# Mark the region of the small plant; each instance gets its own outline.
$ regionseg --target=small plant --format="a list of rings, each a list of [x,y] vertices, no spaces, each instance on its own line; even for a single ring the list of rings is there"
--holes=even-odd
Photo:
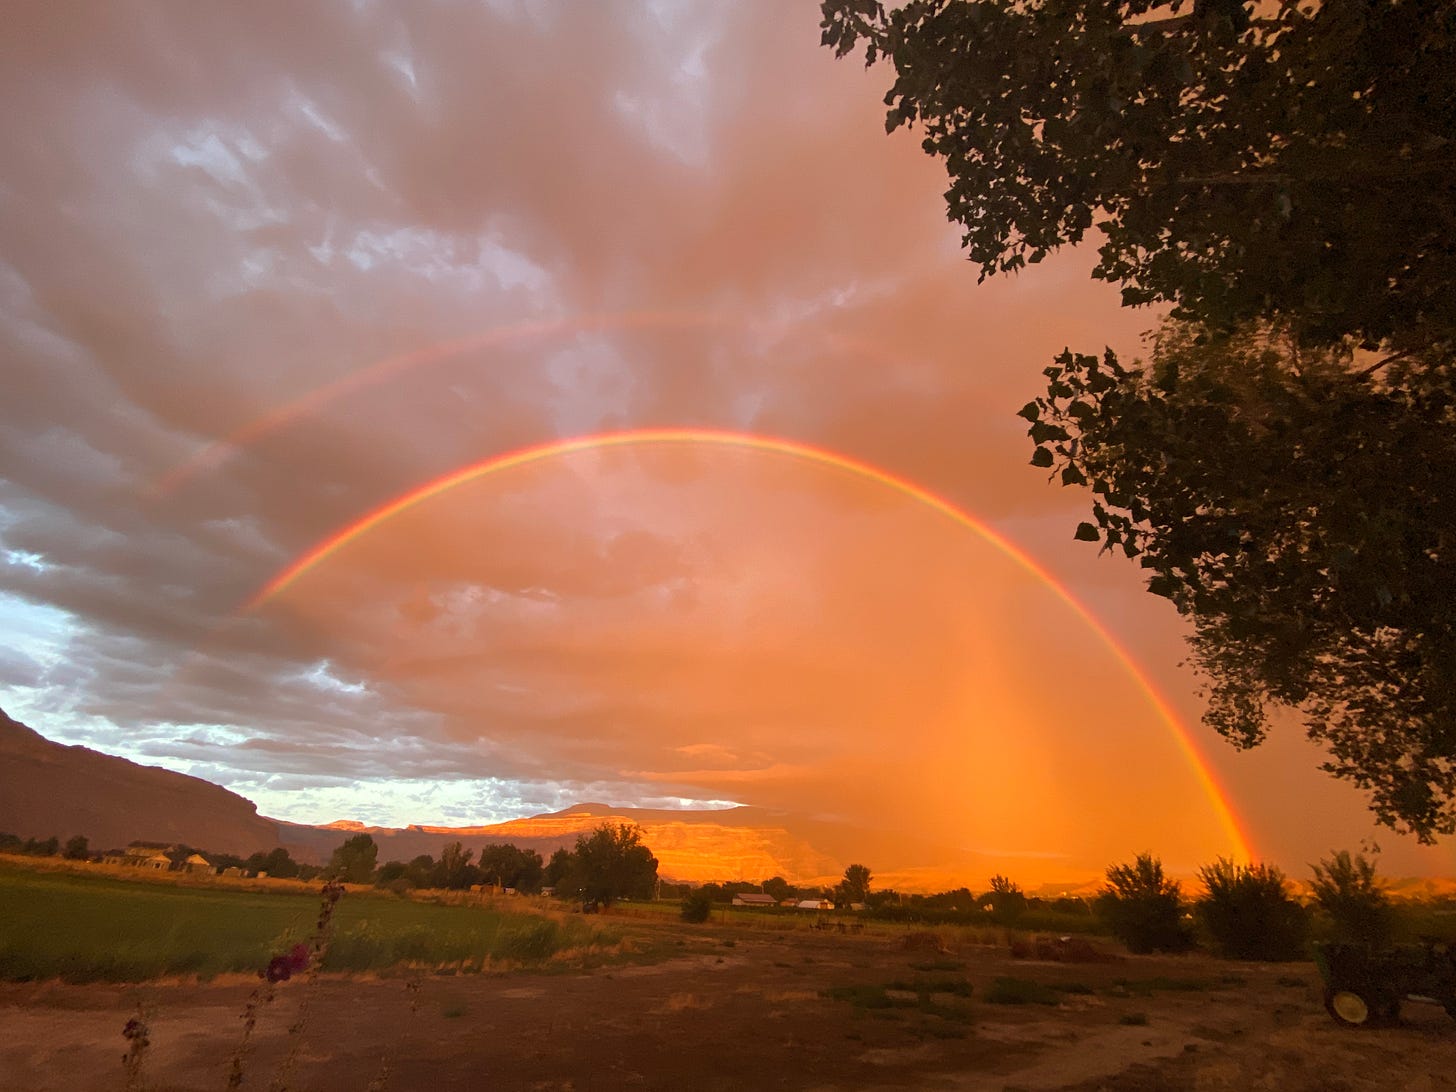
[[[1214,864],[1199,870],[1207,891],[1196,905],[1196,913],[1217,953],[1226,958],[1266,961],[1286,961],[1302,958],[1308,931],[1308,918],[1303,908],[1289,895],[1282,872],[1271,865],[1243,865],[1220,857]]]
[[[320,906],[314,932],[309,942],[293,945],[288,952],[273,956],[258,975],[262,982],[253,990],[245,1004],[242,1018],[244,1026],[242,1038],[231,1056],[226,1088],[232,1090],[241,1087],[260,1011],[274,1000],[276,985],[305,970],[309,971],[309,983],[314,985],[328,946],[330,927],[336,906],[345,891],[341,882],[329,881],[320,889]],[[305,994],[298,1018],[288,1030],[292,1040],[289,1051],[274,1078],[273,1089],[284,1089],[296,1059],[306,1023],[307,1000],[309,995]]]
[[[845,1001],[858,1008],[871,1009],[888,1009],[894,1007],[896,1003],[887,993],[884,986],[857,984],[848,986],[833,987],[825,991],[825,995],[833,999]]]
[[[952,971],[963,971],[966,965],[964,962],[955,960],[932,960],[909,963],[909,967],[913,970],[924,972]]]
[[[1011,977],[996,977],[986,993],[986,1002],[994,1004],[1016,1005],[1025,1004],[1038,1004],[1052,1006],[1059,1004],[1060,998],[1056,990],[1042,983]]]
[[[1120,1025],[1131,1026],[1146,1026],[1149,1022],[1147,1014],[1139,1012],[1140,1013],[1128,1013],[1120,1016],[1118,1022]]]
[[[1311,888],[1318,907],[1331,920],[1335,940],[1380,946],[1390,942],[1392,934],[1392,912],[1388,898],[1376,879],[1374,863],[1361,854],[1353,857],[1348,851],[1337,851],[1311,867],[1313,874]]]
[[[1157,951],[1182,951],[1192,947],[1192,933],[1184,916],[1180,887],[1177,882],[1165,878],[1160,860],[1146,853],[1137,856],[1132,864],[1111,865],[1106,872],[1108,887],[1097,897],[1096,908],[1114,935],[1133,952],[1141,954]]]
[[[710,893],[700,888],[689,893],[683,900],[680,913],[681,919],[685,922],[696,924],[706,922],[710,917],[713,907],[713,902]]]
[[[123,1058],[126,1080],[125,1089],[129,1092],[138,1092],[143,1086],[143,1077],[142,1072],[145,1055],[150,1046],[150,1032],[141,1003],[139,1002],[136,1009],[136,1014],[128,1020],[121,1033],[128,1043],[128,1049]]]

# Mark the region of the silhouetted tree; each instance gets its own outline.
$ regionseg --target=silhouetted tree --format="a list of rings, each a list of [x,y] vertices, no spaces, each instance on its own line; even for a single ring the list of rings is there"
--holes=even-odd
[[[545,885],[559,887],[570,870],[572,863],[572,852],[564,847],[554,850],[544,870],[543,880]]]
[[[1027,899],[1021,887],[1007,877],[997,874],[990,879],[990,890],[986,895],[986,905],[990,906],[994,915],[1002,921],[1012,921],[1019,917],[1027,908]]]
[[[1362,855],[1353,856],[1342,849],[1312,866],[1313,877],[1311,889],[1319,909],[1327,915],[1334,927],[1335,939],[1377,945],[1388,944],[1393,928],[1392,909],[1388,898],[1376,879],[1374,863]]]
[[[89,858],[89,843],[87,837],[80,835],[75,835],[66,842],[62,854],[64,858],[72,860],[85,860]]]
[[[621,898],[650,898],[657,878],[657,860],[642,842],[640,828],[626,824],[602,824],[590,834],[579,835],[565,882],[573,887],[569,894],[610,905]]]
[[[1453,574],[1456,389],[1455,225],[1456,9],[1446,0],[1255,4],[1252,0],[908,0],[823,0],[823,42],[836,52],[894,64],[886,127],[921,126],[926,151],[947,163],[949,212],[982,276],[1015,271],[1096,231],[1101,243],[1094,277],[1121,285],[1125,305],[1172,304],[1151,368],[1123,368],[1114,355],[1062,354],[1047,371],[1047,395],[1025,406],[1036,464],[1093,493],[1092,517],[1075,536],[1125,553],[1150,570],[1150,591],[1170,598],[1193,624],[1194,661],[1213,683],[1207,723],[1242,747],[1260,742],[1271,704],[1298,707],[1310,735],[1330,748],[1329,771],[1368,790],[1378,820],[1427,840],[1456,828],[1456,579]]]
[[[1327,770],[1369,791],[1377,819],[1427,840],[1456,824],[1456,620],[1456,569],[1450,544],[1456,541],[1456,368],[1408,374],[1399,384],[1356,361],[1350,350],[1302,350],[1274,326],[1215,340],[1192,328],[1166,327],[1146,367],[1124,368],[1110,352],[1100,358],[1064,352],[1049,370],[1052,393],[1025,407],[1040,464],[1056,469],[1064,483],[1091,486],[1093,521],[1080,526],[1076,536],[1136,559],[1149,576],[1149,591],[1169,599],[1191,622],[1194,662],[1212,682],[1205,722],[1239,747],[1252,747],[1264,739],[1271,705],[1300,709],[1308,736],[1328,747]]]
[[[255,853],[247,859],[244,865],[246,869],[255,873],[266,872],[270,877],[285,878],[294,878],[300,876],[300,866],[284,847],[276,847],[269,851]]]
[[[363,884],[371,881],[377,858],[378,848],[371,835],[365,833],[350,837],[334,850],[326,870],[329,875],[347,882]]]
[[[1282,872],[1274,867],[1261,864],[1245,865],[1221,858],[1213,864],[1200,869],[1199,874],[1207,890],[1194,906],[1196,915],[1209,936],[1215,951],[1224,957],[1243,960],[1284,961],[1302,958],[1308,931],[1306,911],[1289,895]]]
[[[781,902],[790,897],[793,889],[783,877],[775,876],[765,881],[762,885],[763,892],[771,896],[777,901]]]
[[[841,881],[835,890],[835,901],[840,904],[861,903],[867,902],[870,894],[871,872],[869,868],[861,864],[852,864],[846,868]]]
[[[1108,867],[1106,874],[1108,886],[1096,898],[1096,911],[1107,923],[1112,933],[1133,952],[1181,951],[1193,946],[1192,931],[1185,917],[1180,885],[1164,876],[1161,861],[1149,854],[1139,854],[1131,864],[1119,864]]]
[[[479,866],[482,882],[529,893],[541,890],[544,873],[544,866],[540,855],[532,850],[523,850],[512,844],[492,844],[484,847],[481,852]]]
[[[1172,303],[1176,315],[1222,329],[1278,314],[1295,318],[1303,341],[1330,344],[1349,338],[1406,349],[1456,345],[1456,251],[1450,245],[1456,189],[1445,184],[1456,164],[1452,141],[1456,78],[1456,17],[1448,0],[1373,0],[1357,4],[1182,0],[917,0],[889,5],[872,0],[823,0],[823,42],[841,56],[860,51],[868,63],[891,61],[896,78],[887,96],[887,129],[919,125],[925,151],[946,161],[948,215],[964,228],[963,245],[984,276],[1015,271],[1096,230],[1100,259],[1092,276],[1122,286],[1124,304]]]
[[[679,917],[685,922],[692,923],[701,923],[707,921],[713,908],[713,900],[707,893],[699,889],[690,892],[683,900]]]
[[[469,887],[472,882],[472,869],[470,863],[475,851],[466,849],[459,840],[445,845],[442,849],[440,857],[435,867],[432,886],[449,890],[459,890]]]

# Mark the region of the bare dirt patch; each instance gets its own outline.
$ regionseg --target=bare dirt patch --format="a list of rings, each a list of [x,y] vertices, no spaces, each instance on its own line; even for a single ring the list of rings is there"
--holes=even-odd
[[[1310,967],[1231,964],[1202,957],[1131,957],[1119,963],[1084,965],[1014,959],[1003,949],[952,946],[932,959],[894,933],[825,934],[623,923],[681,954],[654,964],[541,974],[342,977],[284,983],[260,1020],[244,1086],[267,1088],[292,1046],[289,1028],[305,1017],[288,1088],[358,1092],[385,1075],[389,1090],[499,1089],[578,1090],[703,1088],[1079,1090],[1269,1090],[1288,1092],[1456,1089],[1456,1025],[1439,1011],[1409,1006],[1401,1027],[1356,1033],[1335,1025],[1321,1008],[1318,974]],[[147,1088],[160,1092],[223,1089],[252,981],[172,982],[137,986],[30,984],[1,985],[0,1086],[11,1092],[124,1088],[122,1026],[140,1001],[148,1014],[152,1041],[143,1070]]]

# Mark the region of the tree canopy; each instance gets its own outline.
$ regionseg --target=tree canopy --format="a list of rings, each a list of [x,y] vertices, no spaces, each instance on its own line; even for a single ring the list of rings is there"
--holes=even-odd
[[[870,894],[872,874],[867,866],[860,864],[851,864],[845,870],[843,876],[834,893],[837,902],[843,905],[867,903]]]
[[[1451,290],[1456,283],[1456,186],[1456,9],[1446,0],[1311,4],[1286,0],[1264,6],[1229,0],[916,0],[888,9],[876,0],[823,0],[823,41],[840,56],[861,50],[868,63],[889,59],[897,76],[886,97],[888,130],[918,123],[925,151],[946,161],[949,216],[964,227],[964,245],[985,275],[1017,270],[1099,227],[1103,239],[1094,276],[1120,284],[1126,304],[1172,303],[1176,314],[1222,328],[1274,312],[1296,317],[1303,337],[1450,351],[1456,342]]]
[[[597,901],[607,906],[622,898],[649,898],[653,893],[657,878],[658,861],[641,841],[641,829],[633,825],[604,823],[588,834],[578,835],[575,847],[568,857],[559,857],[561,850],[554,854],[548,867],[548,875],[555,872],[557,894]]]
[[[1256,4],[1237,0],[914,0],[890,10],[875,0],[825,0],[823,41],[837,52],[894,63],[886,128],[921,125],[925,150],[948,165],[948,208],[983,276],[1017,270],[1098,230],[1102,243],[1093,276],[1121,285],[1125,305],[1172,305],[1147,364],[1122,365],[1114,354],[1063,353],[1046,369],[1047,393],[1024,407],[1036,465],[1093,494],[1092,515],[1075,536],[1137,559],[1149,572],[1149,587],[1192,621],[1194,661],[1210,681],[1208,723],[1239,746],[1263,740],[1270,706],[1295,706],[1330,756],[1324,768],[1368,790],[1377,819],[1425,839],[1456,830],[1456,570],[1456,184],[1456,6],[1444,0]]]
[[[1093,519],[1075,534],[1136,559],[1149,574],[1148,589],[1167,598],[1192,622],[1193,661],[1211,681],[1206,722],[1239,747],[1264,739],[1270,703],[1299,708],[1309,736],[1328,747],[1326,769],[1368,790],[1378,819],[1427,839],[1456,825],[1456,578],[1456,382],[1446,369],[1358,368],[1348,348],[1302,352],[1289,333],[1266,325],[1251,333],[1201,341],[1194,329],[1175,325],[1163,331],[1145,368],[1124,368],[1110,351],[1099,357],[1065,352],[1047,369],[1049,392],[1023,409],[1038,447],[1033,462],[1053,468],[1064,484],[1090,486]]]
[[[366,833],[350,837],[334,850],[326,870],[330,877],[348,882],[362,884],[370,882],[376,865],[378,848],[372,837]]]

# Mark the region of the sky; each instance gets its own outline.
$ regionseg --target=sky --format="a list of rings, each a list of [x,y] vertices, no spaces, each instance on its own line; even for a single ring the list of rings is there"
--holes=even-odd
[[[1202,704],[1171,606],[1144,593],[1138,570],[1070,537],[1089,500],[1034,469],[1018,408],[1039,393],[1040,372],[1063,347],[1134,354],[1156,314],[1120,309],[1116,290],[1089,280],[1090,254],[1067,250],[1017,276],[979,283],[944,215],[945,174],[907,131],[886,137],[881,99],[890,77],[819,47],[817,5],[757,0],[630,4],[495,0],[473,3],[13,4],[0,41],[0,634],[0,706],[50,737],[203,777],[250,797],[264,814],[306,822],[478,824],[594,801],[664,807],[754,805],[890,828],[930,829],[958,848],[1085,863],[1149,849],[1187,867],[1239,846],[1296,872],[1330,850],[1378,843],[1388,873],[1451,873],[1451,854],[1374,827],[1357,790],[1332,782],[1290,718],[1262,749],[1238,753],[1198,723]],[[271,594],[259,593],[318,544],[414,489],[511,452],[607,433],[613,444],[566,447],[464,480],[372,526]],[[714,439],[621,440],[638,430],[711,430]]]

